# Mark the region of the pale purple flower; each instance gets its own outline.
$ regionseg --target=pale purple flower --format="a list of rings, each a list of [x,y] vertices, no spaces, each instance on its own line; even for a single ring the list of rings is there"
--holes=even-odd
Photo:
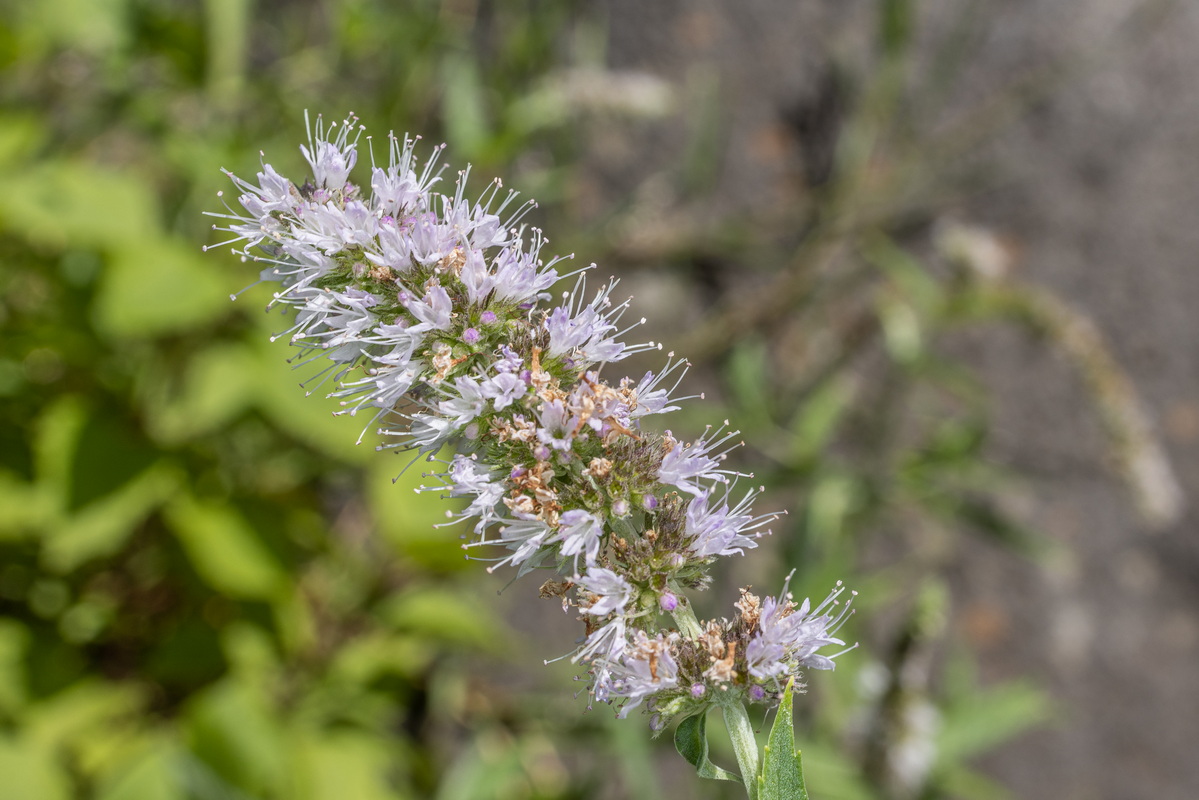
[[[634,592],[632,585],[623,577],[609,569],[591,566],[582,577],[576,576],[574,580],[583,590],[596,598],[588,605],[579,609],[584,613],[599,616],[611,614],[623,614],[627,603],[632,599]]]
[[[511,554],[489,567],[487,571],[492,572],[506,564],[522,567],[521,575],[537,563],[533,560],[552,536],[552,529],[539,519],[504,521],[498,538],[469,543],[463,547],[469,547],[488,544],[500,544],[512,550]]]
[[[504,249],[493,259],[494,287],[497,298],[520,302],[535,299],[553,285],[558,279],[558,272],[552,268],[552,261],[550,266],[542,266],[538,258],[538,253],[543,241],[539,234],[535,234],[532,245],[526,251],[523,247],[523,241],[518,239]]]
[[[704,486],[696,482],[696,478],[709,479],[713,474],[713,470],[719,463],[718,459],[711,458],[702,446],[690,446],[678,441],[665,456],[659,468],[658,477],[663,483],[672,484],[682,490],[697,496],[703,495],[707,490]]]
[[[421,323],[413,327],[414,330],[446,330],[450,325],[452,309],[452,301],[445,289],[439,285],[430,288],[423,298],[418,300],[405,291],[401,292],[398,297],[401,302]]]
[[[301,151],[310,165],[317,186],[332,189],[339,189],[344,186],[357,159],[357,155],[353,144],[345,145],[346,128],[343,128],[338,142],[322,141],[318,139],[312,149],[301,144]]]
[[[500,350],[501,354],[501,358],[494,362],[492,366],[497,372],[508,373],[518,373],[521,369],[523,365],[523,360],[520,354],[516,353],[509,345],[503,345]],[[484,316],[489,312],[485,312]]]
[[[561,542],[561,553],[565,556],[574,556],[577,565],[578,556],[583,554],[585,563],[591,568],[597,558],[603,532],[603,527],[599,519],[591,513],[578,509],[563,512],[559,520],[559,533],[556,540]]]
[[[439,403],[438,408],[442,414],[453,419],[453,424],[458,427],[464,426],[483,413],[486,403],[484,394],[479,383],[470,377],[463,376],[455,379],[454,384],[457,394]]]
[[[776,517],[772,515],[753,516],[750,509],[757,492],[751,491],[731,510],[727,501],[728,493],[718,500],[714,499],[709,491],[704,491],[692,500],[687,508],[685,526],[688,550],[699,558],[743,554],[744,550],[758,547],[756,539],[763,535],[758,529]]]
[[[478,517],[478,521],[475,526],[475,531],[480,534],[486,526],[499,519],[495,511],[496,506],[505,494],[505,487],[503,483],[492,479],[489,471],[470,458],[462,455],[456,455],[451,463],[449,474],[451,495],[456,496],[474,495],[476,497],[465,510],[461,512],[460,518]]]
[[[681,359],[677,361],[669,361],[666,367],[656,374],[648,370],[634,388],[635,394],[635,404],[630,413],[631,418],[635,419],[654,414],[664,414],[680,409],[675,403],[695,396],[673,399],[669,396],[677,389],[689,366],[688,362]],[[669,388],[662,388],[662,384],[681,367],[682,370]]]
[[[708,438],[701,437],[691,444],[677,442],[663,459],[658,472],[659,479],[697,497],[709,490],[699,481],[710,482],[725,482],[724,471],[716,469],[724,457],[722,453],[714,457],[710,454],[738,432],[730,432],[721,437],[716,438],[723,428],[710,433]]]
[[[294,326],[281,333],[302,349],[302,363],[323,362],[315,386],[330,382],[346,414],[374,406],[383,433],[399,443],[385,446],[430,454],[455,443],[486,457],[488,464],[457,454],[437,477],[450,496],[469,499],[469,506],[447,514],[454,521],[472,520],[478,539],[467,545],[505,548],[490,569],[514,565],[522,575],[551,559],[577,583],[580,610],[595,626],[573,657],[590,668],[597,700],[624,700],[620,717],[653,695],[700,700],[709,690],[689,672],[679,688],[679,634],[637,629],[687,601],[664,587],[685,585],[700,561],[752,549],[770,517],[752,514],[753,490],[737,503],[730,502],[730,481],[739,474],[721,467],[731,434],[711,430],[689,445],[636,432],[644,416],[675,411],[683,398],[674,396],[688,365],[672,356],[659,372],[621,381],[616,391],[592,367],[657,345],[625,345],[622,319],[630,304],[612,302],[615,280],[590,293],[582,276],[555,309],[541,306],[558,277],[557,259],[542,261],[543,235],[517,224],[532,204],[515,206],[496,181],[474,202],[465,197],[468,169],[459,173],[452,196],[436,193],[438,148],[422,167],[414,159],[414,139],[390,137],[390,164],[370,169],[368,192],[348,181],[357,160],[357,120],[326,127],[319,118],[303,151],[313,178],[297,186],[264,163],[255,185],[232,176],[243,210],[220,214],[244,255],[263,263],[262,279],[278,285],[272,302],[295,310]],[[846,613],[832,614],[839,589],[815,610],[794,607],[785,594],[765,601],[744,655],[752,679],[749,700],[768,699],[779,678],[803,667],[830,668],[834,657],[817,653],[831,643]],[[599,565],[615,526],[653,521],[675,490],[691,497],[685,505],[682,536],[672,532],[648,569],[632,560]],[[670,716],[665,703],[650,724],[660,729]]]
[[[631,354],[656,346],[652,342],[629,347],[615,339],[616,322],[627,308],[628,300],[613,308],[609,296],[617,281],[612,281],[596,293],[590,303],[582,304],[585,285],[581,277],[575,290],[569,297],[568,305],[556,307],[546,318],[544,328],[549,337],[548,353],[555,356],[570,356],[577,361],[588,363],[620,360]]]
[[[441,416],[425,414],[417,414],[412,416],[410,433],[408,435],[409,445],[419,448],[423,453],[439,449],[442,445],[450,439],[456,429],[452,421]]]
[[[413,268],[413,241],[406,231],[399,226],[394,219],[387,218],[380,221],[375,245],[366,251],[366,258],[376,265],[385,266],[401,274],[410,272]]]
[[[850,613],[849,602],[834,615],[829,613],[839,604],[837,598],[846,590],[839,584],[817,608],[812,609],[808,598],[797,608],[791,600],[785,584],[783,593],[777,598],[767,597],[762,602],[759,618],[759,629],[746,649],[746,658],[750,674],[759,679],[773,678],[793,673],[798,668],[834,669],[833,657],[822,656],[815,651],[829,645],[844,645],[843,641],[833,636]]]
[[[678,666],[672,652],[672,647],[679,634],[659,634],[652,639],[643,631],[638,629],[633,632],[632,641],[627,644],[620,662],[607,664],[608,675],[602,686],[596,681],[595,694],[598,700],[612,697],[623,698],[630,702],[624,704],[617,716],[624,718],[648,696],[676,686]]]
[[[495,410],[500,411],[522,398],[527,392],[529,387],[520,377],[510,372],[501,372],[495,376],[487,379],[482,383],[482,391],[484,396],[493,399]]]
[[[540,425],[537,431],[538,439],[544,444],[558,450],[566,451],[571,449],[574,436],[574,428],[567,409],[561,400],[555,400],[543,403],[538,413]]]

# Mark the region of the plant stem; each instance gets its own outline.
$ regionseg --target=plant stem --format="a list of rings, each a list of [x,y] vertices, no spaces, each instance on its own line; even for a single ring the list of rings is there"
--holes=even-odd
[[[721,706],[727,728],[738,762],[742,778],[749,800],[757,800],[758,788],[758,748],[753,729],[743,703],[737,702]]]

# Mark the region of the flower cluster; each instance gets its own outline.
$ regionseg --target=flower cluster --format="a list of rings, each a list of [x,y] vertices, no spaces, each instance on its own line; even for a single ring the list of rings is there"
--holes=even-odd
[[[787,681],[803,667],[831,669],[833,659],[816,651],[842,642],[833,636],[848,612],[840,586],[820,606],[796,605],[787,593],[764,601],[744,591],[733,620],[698,622],[685,592],[704,588],[714,559],[754,548],[774,516],[753,514],[752,503],[761,490],[737,487],[744,475],[721,466],[737,432],[721,427],[690,441],[642,430],[642,419],[678,410],[678,386],[688,364],[670,356],[662,370],[612,384],[600,377],[601,366],[659,345],[625,343],[621,320],[629,304],[612,300],[616,280],[589,287],[586,268],[560,275],[561,258],[542,259],[542,232],[519,224],[529,207],[494,181],[476,201],[465,198],[468,170],[458,173],[452,194],[441,193],[440,147],[422,164],[415,155],[416,140],[388,136],[389,163],[370,168],[369,190],[350,181],[362,139],[356,119],[326,126],[319,118],[302,151],[312,175],[298,186],[264,163],[255,183],[232,176],[242,210],[219,215],[242,257],[262,264],[261,279],[281,284],[272,301],[295,309],[294,325],[286,333],[307,359],[325,364],[318,374],[348,415],[368,413],[389,447],[416,451],[442,466],[435,488],[470,501],[452,517],[473,523],[474,539],[463,546],[521,574],[539,567],[555,568],[564,579],[547,581],[541,592],[578,611],[587,631],[573,658],[589,671],[593,698],[622,705],[621,716],[646,700],[661,720],[705,707],[715,697],[773,703]],[[551,286],[573,278],[559,305],[552,305]],[[677,629],[660,625],[661,614],[673,615]]]

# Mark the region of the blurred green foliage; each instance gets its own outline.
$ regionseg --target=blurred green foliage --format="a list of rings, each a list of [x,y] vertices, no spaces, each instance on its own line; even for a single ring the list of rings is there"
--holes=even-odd
[[[285,343],[268,342],[281,319],[261,314],[260,293],[231,304],[228,294],[253,279],[233,259],[200,253],[222,166],[252,172],[259,147],[293,158],[303,108],[360,111],[403,128],[447,136],[458,152],[483,164],[507,161],[533,130],[501,112],[555,62],[554,41],[568,3],[506,2],[511,12],[485,20],[449,2],[288,3],[49,0],[0,3],[0,231],[0,752],[0,796],[7,800],[239,800],[243,798],[576,797],[579,791],[557,772],[559,727],[589,735],[578,723],[504,722],[504,703],[478,708],[471,664],[478,658],[504,663],[519,639],[463,586],[456,535],[433,529],[445,510],[435,499],[416,497],[417,469],[391,484],[401,465],[353,443],[361,425],[298,388]],[[437,794],[452,761],[455,779]]]
[[[603,19],[572,0],[304,0],[0,0],[0,617],[0,799],[19,800],[459,799],[726,796],[726,786],[659,782],[648,740],[644,727],[502,682],[503,670],[541,670],[536,654],[569,650],[565,641],[531,647],[480,596],[481,570],[463,560],[439,499],[414,495],[419,466],[391,483],[403,465],[355,444],[362,422],[333,416],[328,401],[304,395],[285,344],[268,338],[287,323],[260,311],[265,292],[227,296],[253,279],[242,263],[198,248],[219,241],[201,217],[227,183],[216,167],[252,175],[261,149],[283,173],[298,172],[301,112],[359,113],[377,134],[389,127],[448,141],[455,166],[469,162],[547,204],[573,197],[587,113],[673,114],[661,87],[603,77]],[[719,77],[697,69],[681,109],[689,139],[645,184],[666,180],[682,208],[646,208],[637,197],[611,212],[604,231],[647,232],[639,251],[596,230],[549,230],[594,258],[696,274],[719,264],[718,286],[752,273],[764,290],[746,303],[718,298],[705,326],[672,343],[718,381],[721,395],[682,413],[677,429],[695,430],[727,414],[743,429],[751,471],[797,513],[776,529],[776,563],[760,560],[764,587],[799,566],[795,587],[816,594],[841,577],[863,590],[862,616],[881,611],[871,647],[845,658],[796,705],[808,785],[819,798],[1003,797],[1003,790],[968,769],[968,761],[1047,716],[1045,697],[1023,682],[980,689],[970,652],[952,635],[945,567],[967,533],[1033,556],[1047,545],[1005,512],[999,491],[1010,479],[986,460],[990,397],[938,344],[961,324],[994,319],[1033,330],[1080,365],[1118,425],[1131,401],[1096,339],[1066,308],[1009,280],[991,280],[928,240],[968,177],[952,172],[1001,109],[1020,108],[1020,89],[934,136],[920,127],[969,49],[968,31],[918,60],[912,56],[914,2],[879,0],[873,45],[864,61],[834,64],[820,114],[792,126],[828,156],[805,165],[806,185],[768,223],[731,213],[717,224],[688,218],[686,204],[713,190],[725,120]],[[909,549],[880,568],[862,571],[861,553],[889,536]],[[892,773],[905,754],[925,765],[914,787]],[[713,760],[732,763],[717,735]]]

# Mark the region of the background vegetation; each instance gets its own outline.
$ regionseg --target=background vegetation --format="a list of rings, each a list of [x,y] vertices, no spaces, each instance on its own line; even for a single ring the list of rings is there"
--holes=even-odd
[[[282,320],[262,313],[263,290],[228,299],[254,276],[224,252],[202,254],[224,167],[244,176],[256,171],[259,150],[284,174],[300,174],[303,109],[336,117],[352,109],[379,135],[392,128],[447,142],[450,163],[495,175],[541,202],[538,220],[559,247],[627,273],[634,285],[669,288],[676,313],[696,323],[660,336],[698,365],[690,379],[710,393],[672,426],[688,432],[728,416],[744,431],[743,462],[793,514],[734,577],[772,588],[794,567],[798,591],[819,595],[838,577],[861,589],[864,646],[797,702],[813,795],[826,798],[1004,797],[1002,788],[968,768],[971,758],[1048,716],[1046,698],[1025,683],[978,687],[970,653],[947,632],[946,564],[966,536],[1035,556],[1049,546],[1005,511],[1002,488],[1013,484],[985,459],[990,399],[942,340],[960,326],[996,320],[1036,334],[1089,381],[1119,464],[1150,519],[1178,513],[1168,474],[1131,389],[1086,318],[1006,274],[1003,245],[983,230],[943,223],[944,209],[978,179],[977,164],[955,158],[1056,79],[1014,84],[946,132],[919,124],[969,43],[969,27],[914,58],[909,3],[881,1],[871,19],[869,56],[828,75],[828,108],[800,109],[791,123],[812,145],[795,189],[769,218],[726,210],[715,219],[693,212],[711,195],[723,128],[719,86],[701,76],[684,88],[646,75],[605,70],[606,20],[590,4],[565,0],[268,2],[131,0],[13,0],[0,6],[0,777],[5,800],[148,800],[721,797],[725,787],[697,784],[665,743],[570,696],[569,666],[539,663],[570,648],[571,627],[540,634],[522,622],[536,583],[504,585],[461,557],[456,532],[433,528],[445,511],[437,497],[414,495],[419,466],[391,484],[403,465],[353,444],[359,429],[300,388],[285,344],[267,341]],[[681,146],[628,198],[605,194],[585,165],[596,130],[650,135],[660,119],[681,124]]]

